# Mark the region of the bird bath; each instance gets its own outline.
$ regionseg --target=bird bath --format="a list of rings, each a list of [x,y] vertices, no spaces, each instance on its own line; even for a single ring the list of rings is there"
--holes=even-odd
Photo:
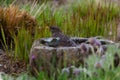
[[[49,40],[46,43],[46,39],[48,39],[50,38],[42,38],[35,41],[34,42],[31,49],[30,54],[30,66],[31,72],[35,75],[39,75],[37,74],[41,71],[47,71],[48,73],[52,73],[52,71],[57,71],[57,69],[63,69],[61,68],[72,66],[72,65],[79,66],[82,64],[84,64],[84,59],[90,54],[92,54],[90,44],[86,44],[86,43],[88,40],[88,38],[79,38],[74,37],[70,39],[72,40],[78,45],[74,47],[67,47],[57,46],[52,45],[54,47],[51,47],[51,44],[49,46]],[[80,44],[82,43],[85,43],[86,46],[84,46],[88,48],[84,49],[87,51],[85,53],[85,51],[83,52],[81,48],[82,48]],[[56,39],[51,39],[54,40],[56,42],[60,39],[58,38]],[[53,42],[52,44],[54,44]],[[87,49],[89,50],[86,50]]]

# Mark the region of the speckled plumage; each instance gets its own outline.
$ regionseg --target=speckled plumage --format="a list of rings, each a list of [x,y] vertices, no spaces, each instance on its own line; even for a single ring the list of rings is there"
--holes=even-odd
[[[60,46],[72,47],[76,46],[76,43],[70,39],[67,35],[63,34],[62,32],[58,27],[54,26],[50,26],[50,30],[52,33],[52,37],[59,37],[60,39],[60,44],[59,42]]]

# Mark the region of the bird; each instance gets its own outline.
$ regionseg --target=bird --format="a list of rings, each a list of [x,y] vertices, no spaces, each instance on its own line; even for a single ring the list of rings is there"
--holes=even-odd
[[[59,46],[68,47],[74,47],[78,45],[73,41],[69,38],[71,37],[69,37],[63,33],[62,32],[59,27],[55,26],[51,26],[49,27],[52,34],[52,37],[55,38],[59,37],[60,38],[59,42]]]

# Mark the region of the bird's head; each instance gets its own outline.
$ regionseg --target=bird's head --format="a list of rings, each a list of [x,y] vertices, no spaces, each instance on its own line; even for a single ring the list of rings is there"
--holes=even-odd
[[[51,32],[53,33],[57,32],[55,33],[61,32],[63,32],[59,29],[60,28],[55,26],[51,26],[49,27]]]

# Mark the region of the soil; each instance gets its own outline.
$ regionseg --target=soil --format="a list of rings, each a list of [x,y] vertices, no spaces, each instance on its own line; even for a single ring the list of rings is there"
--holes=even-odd
[[[0,72],[2,72],[12,75],[16,76],[19,75],[19,74],[27,71],[27,66],[25,62],[25,61],[18,60],[14,60],[14,58],[9,56],[3,51],[0,49]]]

